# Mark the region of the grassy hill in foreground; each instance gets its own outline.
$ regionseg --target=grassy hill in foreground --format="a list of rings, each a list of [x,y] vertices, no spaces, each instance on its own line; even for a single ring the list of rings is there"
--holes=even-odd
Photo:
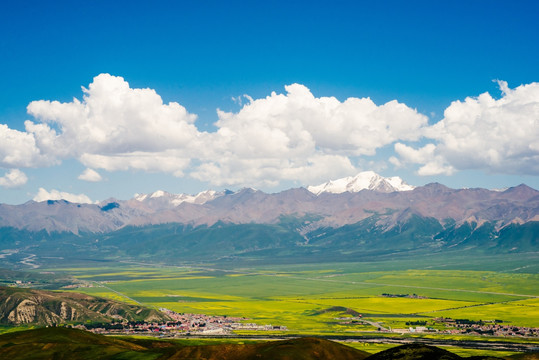
[[[147,348],[124,340],[103,336],[80,330],[57,327],[22,331],[0,335],[0,358],[13,360],[21,359],[114,359],[121,355],[125,359],[135,358],[144,359],[156,359],[155,353],[140,357],[139,355],[144,354]]]
[[[5,287],[0,287],[0,324],[20,325],[24,324],[47,325],[67,323],[96,322],[110,322],[114,319],[133,321],[141,320],[152,321],[160,321],[165,320],[166,316],[155,310],[135,305],[126,304],[121,302],[90,296],[85,294],[66,292],[57,292],[29,289]]]
[[[143,338],[109,337],[75,329],[53,327],[22,331],[0,335],[0,358],[15,360],[22,359],[82,359],[172,359],[243,360],[253,359],[292,360],[336,359],[343,360],[354,359],[391,360],[395,359],[408,360],[457,360],[464,359],[483,360],[500,358],[475,356],[470,358],[463,358],[448,351],[427,345],[409,344],[395,347],[373,355],[332,341],[314,338],[303,338],[247,344],[191,345],[183,345],[178,342]],[[510,358],[531,360],[537,358],[535,354],[514,356]]]
[[[449,351],[432,346],[420,344],[408,344],[399,346],[380,352],[369,357],[369,360],[393,360],[397,359],[408,360],[429,360],[433,359],[448,360],[459,360],[463,358]],[[476,356],[467,359],[479,360],[500,359],[496,357],[487,357]]]
[[[43,328],[0,335],[0,358],[15,360],[22,359],[105,359],[196,359],[219,360],[276,359],[293,359],[302,360],[317,359],[362,360],[371,354],[333,342],[321,339],[307,338],[251,344],[231,344],[187,346],[169,341],[146,339],[108,337],[74,329],[60,328]]]

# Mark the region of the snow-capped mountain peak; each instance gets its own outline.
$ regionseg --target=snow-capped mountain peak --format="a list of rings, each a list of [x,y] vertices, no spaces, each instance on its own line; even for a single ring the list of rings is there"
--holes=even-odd
[[[319,195],[326,192],[338,194],[346,192],[358,192],[365,189],[383,192],[406,191],[413,190],[414,187],[404,182],[401,178],[396,176],[387,178],[381,176],[372,171],[364,171],[352,177],[347,177],[335,180],[331,180],[322,184],[314,186],[308,186],[307,189],[314,194]]]
[[[184,202],[196,204],[203,204],[214,199],[221,194],[213,190],[207,190],[194,195],[180,194],[174,199],[171,202],[176,206]]]
[[[166,193],[167,195],[167,193],[161,190],[157,190],[159,191],[156,191],[149,196],[152,198],[156,198],[165,196]]]
[[[167,203],[174,207],[179,205],[182,203],[203,204],[214,199],[223,194],[217,192],[213,190],[207,190],[199,193],[195,195],[185,194],[173,194],[160,190],[158,190],[151,194],[135,194],[134,199],[140,202],[157,201]]]
[[[141,202],[145,200],[148,196],[147,194],[141,194],[137,193],[134,195],[134,199]]]
[[[134,195],[134,199],[138,201],[142,202],[148,199],[154,199],[172,195],[173,197],[173,194],[170,194],[162,190],[158,190],[150,194],[138,194],[138,193]]]

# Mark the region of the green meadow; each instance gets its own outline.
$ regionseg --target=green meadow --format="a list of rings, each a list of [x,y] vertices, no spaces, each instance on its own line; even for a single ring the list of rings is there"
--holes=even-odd
[[[442,328],[433,324],[432,319],[438,317],[475,320],[502,320],[504,324],[539,328],[539,274],[476,270],[412,269],[398,269],[382,270],[383,266],[353,263],[267,266],[234,269],[211,266],[154,266],[147,264],[118,263],[108,267],[97,267],[56,269],[52,271],[68,273],[92,286],[79,288],[74,291],[130,302],[137,302],[150,307],[170,309],[180,313],[197,313],[247,318],[246,322],[287,326],[287,333],[310,335],[359,335],[371,333],[379,328],[408,328],[407,322],[426,321],[429,327]],[[368,322],[348,320],[357,312]],[[387,297],[387,295],[413,295],[417,297]]]

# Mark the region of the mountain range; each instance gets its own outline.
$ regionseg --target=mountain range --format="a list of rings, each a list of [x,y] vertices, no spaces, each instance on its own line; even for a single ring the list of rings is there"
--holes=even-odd
[[[227,191],[219,192],[208,190],[195,195],[173,194],[160,190],[150,194],[136,194],[133,199],[122,201],[111,198],[98,204],[76,204],[61,200],[51,200],[40,202],[31,201],[21,205],[10,205],[0,204],[0,227],[10,227],[35,231],[45,230],[49,232],[89,232],[96,233],[113,231],[129,225],[137,226],[173,223],[210,226],[218,222],[240,224],[251,223],[268,224],[277,222],[281,216],[315,217],[317,221],[309,222],[311,228],[323,226],[339,226],[356,223],[375,214],[381,216],[380,223],[390,228],[399,221],[414,214],[423,217],[431,217],[443,222],[450,219],[459,224],[470,222],[483,223],[493,221],[498,229],[513,223],[525,223],[531,221],[539,221],[539,192],[523,184],[500,192],[483,189],[451,189],[436,183],[416,188],[405,183],[399,177],[385,178],[369,171],[354,176],[326,182],[320,185],[287,190],[279,193],[269,194],[250,188],[245,188],[237,192]]]
[[[452,189],[437,183],[416,187],[406,184],[398,177],[384,178],[372,172],[363,172],[354,177],[344,178],[305,188],[295,188],[272,194],[249,188],[238,191],[206,191],[195,195],[175,194],[159,191],[149,194],[138,194],[132,199],[123,201],[112,199],[96,204],[76,204],[61,200],[38,202],[31,201],[21,205],[0,205],[0,246],[5,249],[36,247],[43,250],[60,237],[70,244],[77,239],[77,249],[87,246],[106,248],[109,254],[116,252],[137,257],[137,250],[148,256],[190,256],[194,254],[202,258],[218,258],[257,253],[261,254],[270,250],[293,253],[333,252],[340,253],[373,253],[422,250],[435,251],[465,249],[522,252],[535,250],[539,233],[539,192],[523,184],[501,191],[482,189]],[[55,256],[50,247],[49,256]]]

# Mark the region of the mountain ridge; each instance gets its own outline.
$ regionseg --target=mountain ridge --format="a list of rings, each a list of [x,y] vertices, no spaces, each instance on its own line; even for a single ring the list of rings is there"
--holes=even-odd
[[[308,262],[331,259],[335,261],[354,260],[357,256],[384,257],[402,254],[411,255],[446,252],[467,254],[471,251],[478,253],[532,253],[536,252],[539,229],[539,191],[522,184],[502,192],[478,188],[468,189],[452,189],[437,182],[409,190],[388,192],[369,189],[355,191],[314,193],[305,188],[295,188],[271,194],[247,187],[237,192],[203,193],[201,200],[182,201],[175,206],[171,201],[179,198],[160,190],[149,196],[124,201],[112,199],[99,204],[76,204],[61,200],[30,202],[20,205],[0,205],[0,244],[4,249],[0,255],[0,263],[6,262],[19,267],[40,265],[49,262],[48,258],[90,259],[152,259],[156,261],[190,261],[194,259],[213,261],[228,261],[232,259],[267,259],[287,261],[298,257]]]
[[[432,217],[441,222],[451,218],[458,224],[473,221],[478,223],[493,222],[498,229],[513,223],[523,223],[539,220],[539,191],[524,185],[510,188],[502,192],[478,188],[468,189],[452,189],[437,183],[432,183],[409,190],[386,192],[365,189],[355,192],[324,192],[317,194],[304,188],[293,188],[278,193],[268,194],[261,191],[247,188],[234,193],[203,192],[199,201],[193,198],[188,201],[182,201],[175,205],[171,203],[177,196],[163,192],[153,197],[141,197],[124,201],[111,199],[101,204],[77,204],[62,200],[52,200],[41,202],[31,201],[21,205],[0,204],[0,227],[10,227],[35,231],[45,230],[76,233],[83,232],[103,233],[116,230],[129,225],[139,226],[169,223],[189,224],[195,226],[206,225],[210,226],[220,221],[238,224],[254,223],[269,224],[278,222],[281,216],[315,216],[320,226],[336,227],[359,222],[375,214],[382,214],[388,225],[394,225],[396,220],[406,212],[412,212],[423,217]]]

